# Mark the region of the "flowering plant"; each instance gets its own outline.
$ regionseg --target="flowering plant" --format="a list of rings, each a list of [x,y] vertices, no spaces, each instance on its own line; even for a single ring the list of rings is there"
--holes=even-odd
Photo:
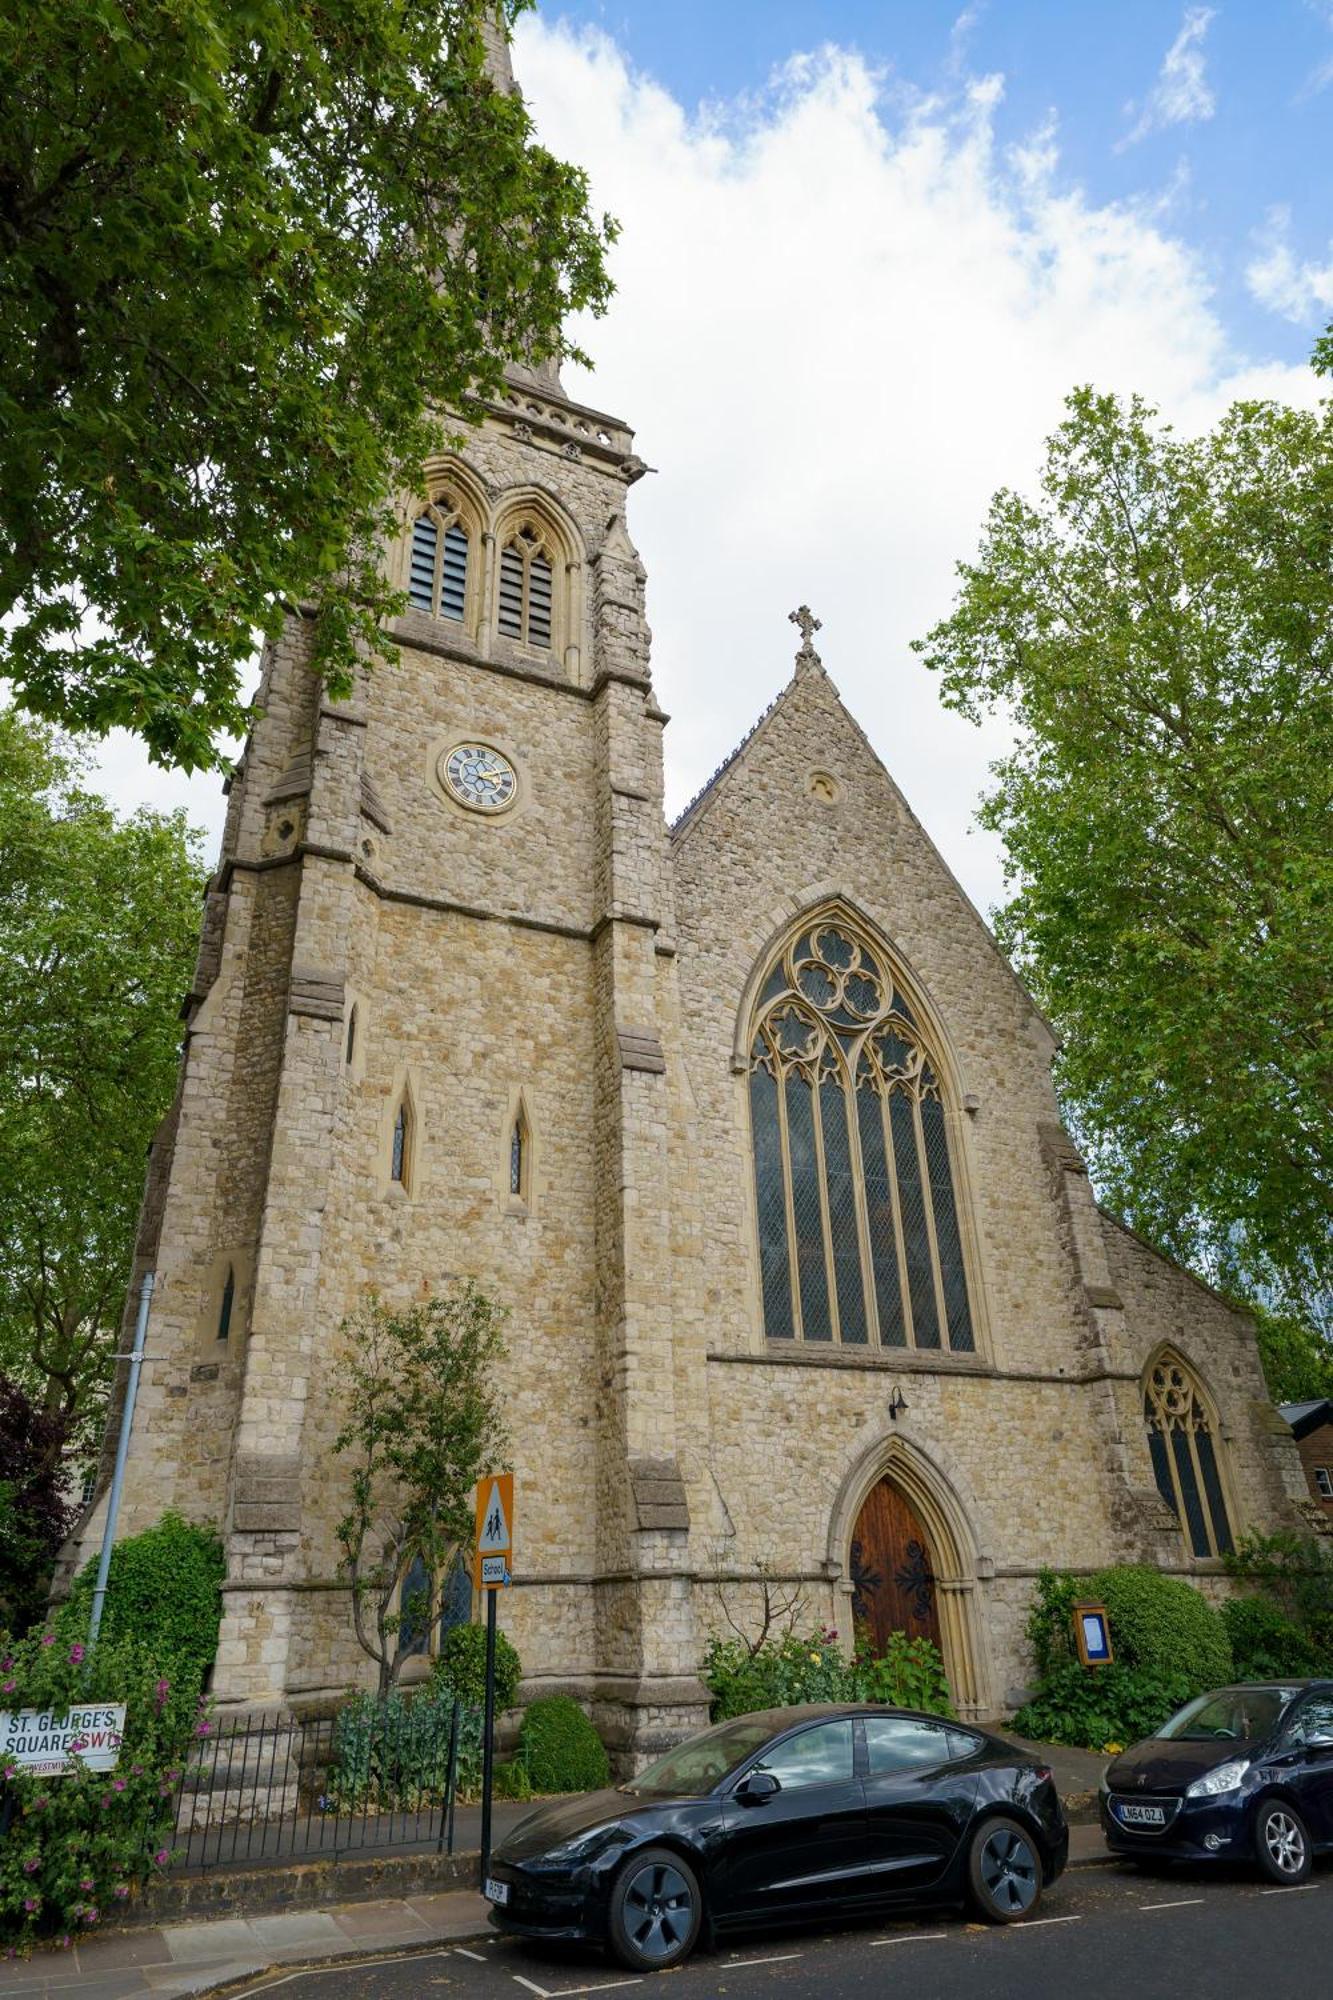
[[[75,1706],[124,1704],[127,1716],[115,1770],[90,1770],[79,1756],[79,1738],[71,1747],[70,1769],[60,1775],[40,1775],[9,1759],[0,1773],[8,1835],[0,1841],[0,1943],[23,1948],[39,1937],[71,1938],[118,1918],[136,1889],[171,1860],[177,1793],[188,1747],[204,1716],[196,1678],[160,1678],[157,1660],[129,1639],[103,1639],[94,1650],[48,1631],[11,1644],[5,1652],[5,1709],[30,1709],[63,1717]]]

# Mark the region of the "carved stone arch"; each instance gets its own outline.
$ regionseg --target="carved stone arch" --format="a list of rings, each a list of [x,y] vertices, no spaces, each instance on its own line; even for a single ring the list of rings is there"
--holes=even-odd
[[[465,462],[450,454],[435,454],[423,466],[424,500],[420,492],[407,497],[402,504],[403,528],[393,559],[393,580],[402,590],[411,591],[414,545],[418,522],[424,515],[443,534],[455,523],[464,530],[468,539],[462,618],[450,617],[450,623],[474,640],[481,626],[486,597],[486,531],[491,502],[487,487]],[[419,617],[435,615],[423,606],[410,604],[408,612]]]
[[[843,921],[867,934],[890,965],[895,978],[919,1017],[927,1035],[949,1098],[957,1108],[969,1102],[961,1058],[926,982],[883,924],[840,889],[832,888],[785,899],[780,911],[774,913],[741,994],[734,1027],[732,1069],[739,1072],[747,1071],[756,1003],[769,972],[791,939],[820,921]]]
[[[938,1453],[928,1453],[914,1440],[895,1432],[879,1439],[862,1453],[845,1474],[832,1508],[827,1549],[828,1568],[841,1602],[837,1623],[848,1647],[852,1642],[852,1544],[858,1520],[875,1489],[885,1481],[908,1502],[925,1531],[936,1596],[941,1650],[958,1714],[976,1721],[996,1712],[980,1599],[994,1566],[978,1543],[979,1510],[956,1466],[944,1466]]]
[[[583,647],[585,583],[585,547],[579,528],[559,497],[543,486],[535,484],[506,490],[496,504],[490,528],[491,557],[488,568],[487,625],[494,647],[513,647],[522,654],[543,653],[561,666],[571,682],[580,682]],[[527,637],[501,631],[501,597],[504,551],[523,535],[536,535],[553,572],[550,646],[528,644]]]
[[[1230,1462],[1233,1434],[1205,1371],[1194,1362],[1179,1343],[1169,1339],[1158,1342],[1145,1361],[1139,1380],[1139,1413],[1154,1486],[1178,1520],[1185,1547],[1195,1560],[1206,1561],[1225,1552],[1243,1524]],[[1162,1458],[1154,1452],[1151,1410],[1165,1411],[1178,1406],[1183,1427],[1195,1426],[1201,1418],[1204,1434],[1212,1440],[1210,1449],[1216,1472],[1217,1493],[1208,1495],[1206,1469],[1197,1435],[1187,1456],[1203,1489],[1204,1528],[1210,1547],[1205,1551],[1196,1546],[1181,1498],[1180,1466],[1172,1464],[1174,1449],[1166,1451],[1165,1478]],[[1172,1378],[1177,1376],[1186,1387],[1188,1406]],[[1221,1520],[1217,1518],[1220,1496]]]
[[[732,1068],[737,1077],[737,1110],[753,1169],[750,1215],[757,1255],[750,1289],[757,1339],[833,1340],[986,1359],[990,1355],[989,1319],[972,1185],[970,1114],[977,1101],[964,1093],[959,1057],[927,985],[881,925],[839,889],[787,898],[744,985],[734,1030]],[[832,1112],[842,1165],[837,1233],[828,1181],[814,1198],[804,1180],[798,1190],[795,1150],[789,1143],[791,1100],[784,1113],[775,1102],[793,1087],[781,1079],[793,1067],[812,1085],[826,1063],[843,1077],[850,1131],[841,1139],[842,1113]],[[806,974],[790,955],[799,947],[818,958],[827,932],[838,933],[851,952],[848,971],[834,974],[839,1010],[852,1003],[861,1026],[798,988]],[[807,1329],[804,1300],[807,1254],[819,1207],[827,1280]],[[817,1058],[779,1048],[796,1016],[813,1018],[812,1005],[826,1009]],[[890,1096],[899,1091],[914,1098],[915,1140],[890,1129]],[[883,1067],[884,1040],[899,1033],[906,1070]],[[884,1123],[864,1122],[865,1098],[880,1094]],[[862,977],[869,1013],[847,999]],[[850,1069],[828,1053],[843,1036]],[[841,1304],[844,1281],[845,1272],[851,1312],[844,1326]],[[824,1176],[828,1131],[815,1147]],[[858,1255],[862,1274],[859,1295],[853,1277]]]

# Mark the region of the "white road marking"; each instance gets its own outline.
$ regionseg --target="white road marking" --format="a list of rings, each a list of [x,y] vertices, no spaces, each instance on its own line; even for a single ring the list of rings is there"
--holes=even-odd
[[[642,1983],[641,1979],[636,1976],[621,1980],[571,1988],[558,1989],[550,2000],[574,2000],[574,1996],[593,1994]]]
[[[521,1975],[511,1974],[512,1978],[519,1984],[535,1995],[539,1996],[539,2000],[554,2000],[554,1996],[550,1994],[548,1990],[534,1983]]]
[[[748,1967],[765,1965],[798,1959],[805,1954],[799,1952],[794,1953],[742,1960],[733,1958],[727,1961],[728,1969],[744,1969]]]
[[[454,1949],[455,1955],[459,1955],[474,1961],[483,1963],[487,1962],[482,1954],[456,1945]]]
[[[1141,1912],[1150,1912],[1197,1906],[1201,1905],[1207,1900],[1203,1898],[1197,1898],[1138,1906]]]
[[[930,1933],[909,1934],[879,1938],[868,1941],[872,1947],[877,1947],[948,1938],[949,1932],[942,1930]]]
[[[1285,1896],[1305,1890],[1312,1890],[1320,1886],[1317,1882],[1305,1882],[1307,1883],[1276,1887],[1260,1890],[1259,1894],[1267,1896]]]
[[[1080,1914],[1064,1916],[1050,1917],[1044,1919],[1024,1920],[1019,1924],[1010,1928],[1024,1931],[1043,1926],[1068,1923],[1083,1920]]]

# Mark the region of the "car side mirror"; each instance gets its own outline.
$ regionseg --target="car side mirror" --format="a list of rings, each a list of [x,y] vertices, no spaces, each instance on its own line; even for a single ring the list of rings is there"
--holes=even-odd
[[[741,1803],[748,1806],[764,1805],[781,1790],[780,1780],[773,1773],[765,1771],[751,1771],[740,1781],[735,1790],[734,1797]]]
[[[1318,1733],[1313,1733],[1305,1737],[1303,1747],[1315,1750],[1324,1750],[1333,1749],[1333,1733],[1322,1731]]]

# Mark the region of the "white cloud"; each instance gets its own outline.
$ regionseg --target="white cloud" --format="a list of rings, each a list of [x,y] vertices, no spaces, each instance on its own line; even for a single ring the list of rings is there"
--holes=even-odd
[[[606,320],[580,330],[598,373],[567,379],[571,392],[634,423],[642,456],[661,469],[630,494],[630,527],[648,565],[656,690],[674,719],[666,734],[670,809],[681,808],[788,678],[795,641],[786,613],[805,600],[824,621],[820,651],[837,685],[971,894],[984,907],[1001,894],[998,850],[970,824],[989,761],[1005,747],[999,726],[979,731],[940,709],[937,686],[908,646],[950,607],[956,561],[973,553],[990,494],[1002,484],[1030,485],[1067,389],[1081,381],[1149,394],[1184,428],[1209,423],[1236,391],[1312,399],[1309,371],[1231,354],[1200,262],[1153,205],[1096,204],[1062,177],[1054,120],[1009,152],[996,143],[994,83],[961,83],[952,98],[893,93],[858,58],[830,48],[788,65],[761,97],[692,116],[652,79],[633,72],[612,40],[527,14],[520,18],[516,66],[546,144],[589,168],[596,200],[624,224],[612,261],[619,291]],[[222,817],[216,782],[177,786],[215,829]],[[125,750],[112,773],[123,797],[144,790],[142,755]]]
[[[1298,101],[1319,93],[1333,82],[1333,54],[1316,66],[1306,79],[1298,95]],[[1328,31],[1333,35],[1333,0],[1307,0],[1310,11],[1314,13]]]
[[[1328,261],[1322,264],[1298,257],[1290,242],[1290,211],[1282,206],[1269,211],[1266,235],[1260,238],[1257,253],[1246,268],[1246,282],[1251,295],[1263,306],[1298,324],[1313,325],[1333,310],[1333,241],[1329,243]]]
[[[1118,143],[1120,151],[1153,132],[1173,125],[1208,120],[1215,114],[1216,100],[1205,71],[1205,39],[1216,10],[1204,5],[1187,8],[1179,33],[1166,54],[1156,80],[1141,108],[1131,105],[1127,108],[1129,115],[1139,110],[1133,129]]]

